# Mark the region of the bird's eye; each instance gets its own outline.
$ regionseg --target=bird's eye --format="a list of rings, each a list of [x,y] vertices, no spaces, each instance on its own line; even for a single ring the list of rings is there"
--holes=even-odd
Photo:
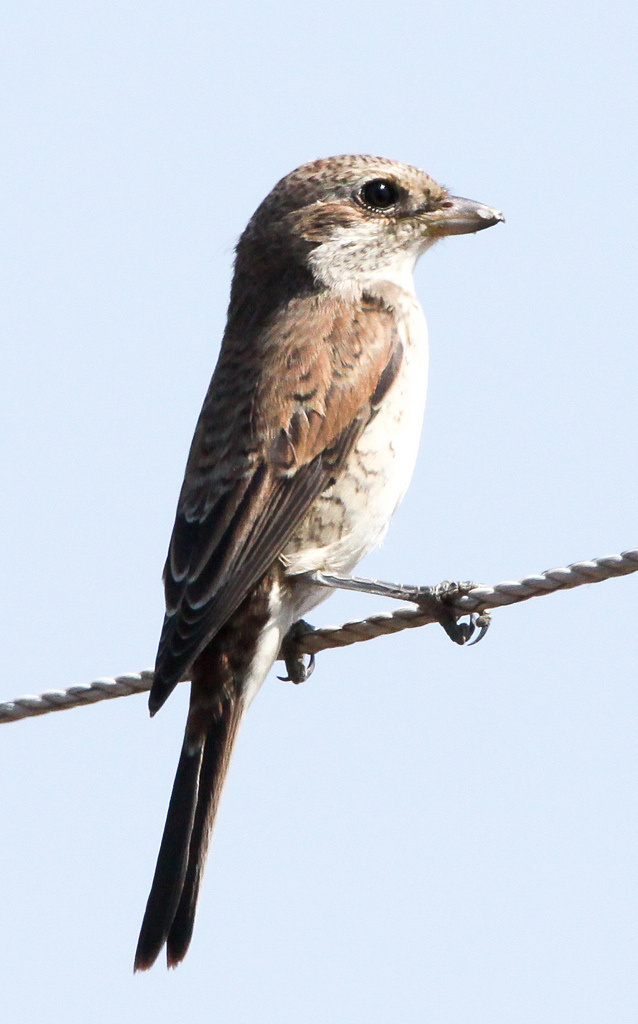
[[[360,191],[360,196],[365,205],[373,209],[382,210],[386,210],[395,205],[399,198],[399,192],[396,185],[392,181],[384,179],[374,179],[363,185]]]

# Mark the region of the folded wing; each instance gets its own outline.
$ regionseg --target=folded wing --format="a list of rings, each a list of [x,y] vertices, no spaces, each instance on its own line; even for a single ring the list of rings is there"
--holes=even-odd
[[[295,528],[317,496],[333,482],[398,371],[402,356],[393,310],[377,298],[364,295],[357,304],[320,295],[294,299],[257,337],[236,339],[228,329],[193,440],[164,573],[167,611],[160,641],[150,706],[156,712],[193,662],[281,552]]]

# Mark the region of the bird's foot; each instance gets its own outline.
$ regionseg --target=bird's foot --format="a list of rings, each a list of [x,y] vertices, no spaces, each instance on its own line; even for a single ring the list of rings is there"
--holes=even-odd
[[[304,683],[313,672],[315,665],[315,654],[309,654],[307,662],[305,653],[299,651],[299,641],[315,629],[310,624],[301,619],[292,624],[281,644],[278,659],[285,662],[287,676],[278,678],[283,681],[291,681],[296,684]]]
[[[445,581],[433,587],[414,588],[413,594],[407,598],[432,614],[441,625],[452,641],[460,645],[474,645],[484,637],[491,622],[490,612],[486,610],[480,613],[470,613],[466,622],[461,620],[464,616],[455,606],[455,602],[461,597],[465,596],[478,585],[470,581],[462,582]]]
[[[459,645],[464,645],[471,640],[470,645],[477,643],[483,638],[490,624],[490,612],[471,613],[468,621],[459,621],[465,615],[453,606],[455,601],[469,593],[477,584],[470,582],[457,582],[445,581],[433,587],[421,587],[410,585],[394,584],[381,581],[321,572],[317,571],[309,575],[312,582],[328,587],[353,591],[405,601],[414,603],[430,612],[443,627],[450,638]],[[478,635],[471,639],[474,635],[478,628]]]

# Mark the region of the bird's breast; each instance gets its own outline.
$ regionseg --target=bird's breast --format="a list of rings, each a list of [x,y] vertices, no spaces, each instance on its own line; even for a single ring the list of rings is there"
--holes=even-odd
[[[361,558],[380,542],[398,505],[404,496],[412,476],[419,445],[426,397],[428,361],[427,328],[421,307],[414,297],[404,292],[397,313],[397,326],[404,353],[397,377],[348,458],[336,482],[317,498],[289,541],[282,555],[288,574],[320,570],[336,573],[350,572]]]

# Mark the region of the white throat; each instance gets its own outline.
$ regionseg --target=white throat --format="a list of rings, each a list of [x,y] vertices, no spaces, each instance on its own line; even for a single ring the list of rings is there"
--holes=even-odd
[[[427,246],[422,238],[417,245],[398,248],[390,252],[378,234],[371,235],[367,224],[362,231],[354,231],[351,227],[337,230],[332,237],[316,247],[308,257],[312,272],[318,283],[349,293],[354,289],[360,291],[368,285],[383,281],[391,282],[414,297],[415,293],[413,274],[416,261]]]

